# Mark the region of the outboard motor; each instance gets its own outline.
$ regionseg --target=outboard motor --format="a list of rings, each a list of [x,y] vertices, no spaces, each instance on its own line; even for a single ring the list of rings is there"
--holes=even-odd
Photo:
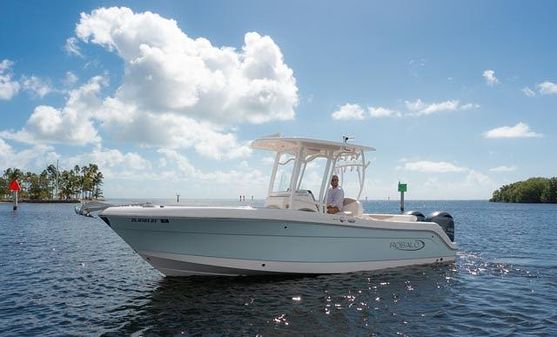
[[[425,221],[430,222],[434,222],[441,226],[442,228],[450,239],[450,240],[454,242],[454,219],[449,213],[441,211],[436,211],[431,214],[427,217]]]
[[[413,211],[408,211],[403,214],[409,215],[413,215],[416,216],[418,222],[419,221],[425,221],[426,218],[423,213],[422,213],[418,211],[412,210]]]

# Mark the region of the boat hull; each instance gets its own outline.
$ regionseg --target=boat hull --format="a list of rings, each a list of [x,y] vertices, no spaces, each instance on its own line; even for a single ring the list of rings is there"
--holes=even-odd
[[[144,259],[163,274],[169,276],[208,275],[251,275],[284,273],[317,274],[340,273],[390,268],[413,265],[455,261],[456,248],[436,224],[430,223],[377,221],[341,215],[334,216],[324,214],[278,210],[232,209],[211,209],[189,208],[165,210],[158,208],[146,209],[137,208],[126,211],[121,208],[108,208],[100,216]]]
[[[400,267],[448,262],[454,261],[454,256],[414,259],[358,262],[290,262],[216,258],[177,254],[144,251],[138,254],[164,275],[173,277],[199,275],[212,276],[237,276],[283,274],[329,274],[379,270]]]

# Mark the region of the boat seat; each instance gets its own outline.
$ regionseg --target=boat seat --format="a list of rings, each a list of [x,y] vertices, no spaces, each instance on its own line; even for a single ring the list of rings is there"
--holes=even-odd
[[[288,209],[290,208],[296,210],[312,212],[319,212],[319,207],[315,200],[313,193],[309,190],[296,190],[293,197],[293,206],[289,205],[291,192],[287,191],[274,192],[270,193],[265,202],[265,207],[269,208],[282,209]]]
[[[344,198],[343,205],[343,210],[341,210],[345,212],[349,212],[354,216],[359,216],[363,214],[363,208],[358,200],[351,198]]]

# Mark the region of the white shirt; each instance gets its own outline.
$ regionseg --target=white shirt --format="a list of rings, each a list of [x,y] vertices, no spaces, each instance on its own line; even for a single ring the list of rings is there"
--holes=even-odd
[[[338,188],[329,188],[328,192],[327,193],[327,201],[326,205],[328,206],[332,206],[336,207],[340,210],[342,210],[343,206],[344,198],[344,193],[341,187],[336,187]]]

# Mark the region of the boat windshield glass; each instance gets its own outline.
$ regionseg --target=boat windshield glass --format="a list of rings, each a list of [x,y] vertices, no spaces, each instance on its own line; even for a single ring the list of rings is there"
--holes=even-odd
[[[279,164],[277,168],[276,177],[273,186],[273,192],[282,192],[287,191],[290,185],[292,173],[294,166],[295,160],[295,156],[287,153],[282,153],[279,160]]]
[[[339,175],[339,185],[343,188],[345,197],[349,197],[354,198],[359,195],[360,185],[359,181],[360,177],[360,174],[357,167],[347,167],[343,168],[339,168],[335,169],[334,174]]]
[[[299,185],[299,190],[310,190],[314,195],[316,199],[319,194],[324,175],[326,174],[325,170],[327,161],[327,159],[323,157],[319,157],[312,160],[306,164],[304,170],[304,165],[302,165],[302,171],[303,175],[300,175],[301,181]]]

